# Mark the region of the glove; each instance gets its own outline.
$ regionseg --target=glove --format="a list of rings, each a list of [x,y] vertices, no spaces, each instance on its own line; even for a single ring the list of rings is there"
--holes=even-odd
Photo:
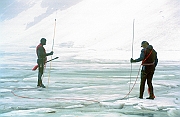
[[[131,58],[130,61],[132,63],[137,61]]]
[[[49,55],[53,55],[53,51],[52,50],[49,54]]]

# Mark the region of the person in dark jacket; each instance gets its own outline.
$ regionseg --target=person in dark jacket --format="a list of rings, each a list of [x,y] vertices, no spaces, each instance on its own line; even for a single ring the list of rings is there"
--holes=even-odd
[[[157,52],[154,50],[152,45],[148,45],[150,44],[146,41],[144,41],[141,43],[141,47],[143,47],[143,50],[142,48],[140,56],[138,59],[133,59],[132,57],[130,61],[131,63],[135,62],[139,62],[142,61],[141,79],[140,88],[140,93],[139,98],[142,99],[143,99],[144,90],[145,86],[146,78],[147,80],[147,82],[149,90],[150,96],[147,98],[145,99],[151,99],[153,100],[155,98],[153,89],[152,80],[154,73],[156,65],[157,67],[158,60],[157,56]]]
[[[51,53],[46,53],[46,51],[44,47],[42,46],[45,45],[46,45],[46,40],[47,39],[43,38],[40,40],[40,44],[36,47],[36,51],[38,59],[37,58],[38,68],[39,68],[38,71],[38,82],[37,87],[47,88],[43,85],[42,81],[42,77],[44,69],[45,64],[47,60],[47,57],[45,56],[53,55],[53,51],[49,52]]]

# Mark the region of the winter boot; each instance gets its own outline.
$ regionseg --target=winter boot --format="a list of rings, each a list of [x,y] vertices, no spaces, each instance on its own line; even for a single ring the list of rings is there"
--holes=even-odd
[[[46,88],[42,82],[42,80],[40,80],[40,87],[45,88]]]
[[[154,97],[153,86],[152,88],[148,88],[148,92],[150,96],[147,98],[145,99],[150,99],[154,100],[155,96]]]
[[[43,88],[47,88],[42,84],[41,87]]]
[[[147,98],[145,99],[148,99],[155,100],[153,99],[155,98],[151,96]]]
[[[154,97],[153,91],[150,91],[150,96],[147,98],[145,99],[149,99],[154,100],[155,96]]]

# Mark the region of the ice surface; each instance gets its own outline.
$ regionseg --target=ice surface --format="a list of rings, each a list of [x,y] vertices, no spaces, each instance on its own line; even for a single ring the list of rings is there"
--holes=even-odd
[[[29,0],[29,4],[27,9],[19,13],[11,19],[1,20],[0,25],[0,33],[1,37],[0,46],[0,116],[5,117],[32,117],[36,116],[53,117],[138,117],[146,116],[151,117],[180,117],[180,72],[179,51],[180,53],[179,38],[179,0],[149,0],[126,1],[124,0],[79,0],[68,2],[62,1],[60,7],[55,10],[53,3],[58,1],[54,0],[48,7],[47,1],[36,0]],[[132,22],[135,18],[135,36],[133,58],[139,57],[140,51],[140,44],[142,40],[146,40],[150,42],[158,52],[159,62],[154,75],[153,82],[156,97],[154,101],[145,99],[149,95],[145,90],[144,99],[138,99],[140,78],[139,77],[131,93],[127,96],[130,87],[132,87],[136,79],[140,67],[140,63],[136,63],[132,65],[132,73],[130,81],[130,72],[131,64],[128,62],[132,55],[131,45],[132,39]],[[47,44],[45,47],[48,53],[51,50],[54,22],[55,17],[57,20],[54,53],[53,57],[60,57],[51,63],[51,70],[49,62],[46,66],[46,69],[44,74],[43,81],[47,88],[36,88],[37,82],[37,71],[30,70],[36,65],[36,59],[35,48],[41,37],[47,38]],[[26,4],[21,0],[17,0],[20,3]],[[16,1],[9,6],[13,7]]]
[[[44,84],[48,87],[46,89],[36,88],[37,78],[37,72],[31,71],[32,66],[27,63],[27,67],[22,66],[19,72],[16,71],[16,65],[8,69],[12,72],[6,76],[1,76],[1,100],[0,98],[1,106],[1,116],[21,116],[19,117],[27,116],[67,116],[74,117],[78,116],[82,117],[87,116],[93,116],[91,117],[101,116],[105,117],[111,114],[113,117],[120,116],[130,116],[134,117],[147,116],[153,116],[158,117],[163,116],[179,116],[179,81],[179,71],[174,69],[174,67],[180,67],[173,62],[163,61],[158,66],[153,80],[154,84],[155,93],[156,97],[155,100],[138,99],[139,87],[139,79],[133,90],[129,96],[129,98],[123,99],[124,96],[128,93],[129,89],[129,74],[130,66],[129,61],[114,61],[110,60],[98,61],[90,61],[84,60],[85,61],[74,60],[69,58],[68,60],[60,59],[52,62],[53,69],[51,70],[51,74],[49,85],[48,84],[48,73],[49,67],[46,68],[43,80]],[[134,65],[131,86],[134,82],[137,74],[138,66],[140,65]],[[145,90],[145,97],[149,95],[147,93]],[[25,74],[28,70],[28,75]],[[5,72],[9,72],[6,69]],[[175,74],[173,75],[167,75],[169,74]],[[10,54],[7,55],[11,56]]]

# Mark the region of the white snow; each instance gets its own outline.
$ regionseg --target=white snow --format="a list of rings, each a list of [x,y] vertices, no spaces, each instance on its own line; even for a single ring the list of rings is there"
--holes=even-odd
[[[49,1],[39,0],[29,0],[26,2],[23,0],[17,0],[8,6],[1,7],[7,9],[0,12],[0,17],[6,17],[6,11],[11,7],[15,11],[23,6],[12,6],[18,2],[24,4],[29,4],[31,7],[19,13],[10,19],[0,20],[0,79],[0,116],[7,116],[21,117],[25,116],[70,117],[120,117],[139,117],[143,116],[166,117],[180,117],[180,95],[179,90],[180,84],[179,75],[180,66],[179,62],[180,58],[179,54],[180,52],[179,39],[180,35],[179,10],[180,0],[98,0],[70,0],[67,6],[67,1],[52,0],[51,5],[55,6],[51,8]],[[143,99],[138,99],[140,77],[128,98],[122,99],[129,91],[129,85],[133,86],[139,69],[140,63],[136,63],[132,65],[132,78],[130,82],[129,78],[131,65],[129,61],[132,56],[133,20],[135,21],[134,28],[133,58],[138,58],[141,50],[140,43],[145,40],[152,44],[155,49],[158,53],[159,63],[156,69],[153,80],[153,84],[155,91],[156,100],[150,100],[144,99],[148,95],[146,90]],[[37,72],[31,71],[32,67],[36,64],[36,59],[35,48],[41,38],[44,37],[47,39],[47,44],[45,47],[47,52],[51,51],[53,39],[55,20],[56,18],[56,26],[54,42],[54,53],[53,57],[57,56],[60,58],[51,63],[52,67],[49,71],[51,65],[47,64],[43,80],[44,84],[48,87],[45,89],[35,89],[37,81]],[[58,3],[63,8],[56,8]]]

